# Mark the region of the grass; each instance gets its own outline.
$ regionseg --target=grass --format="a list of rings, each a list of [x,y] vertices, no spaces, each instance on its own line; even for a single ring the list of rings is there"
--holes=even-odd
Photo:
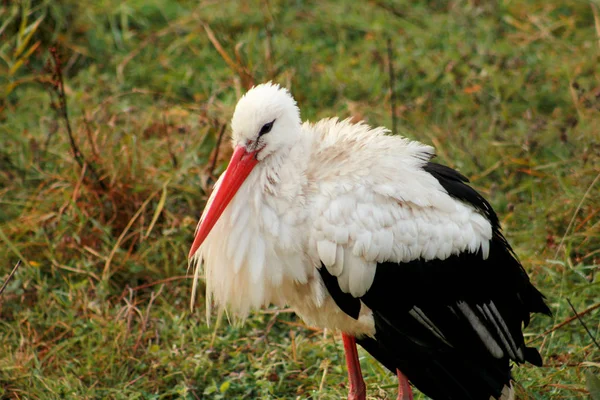
[[[292,88],[307,120],[333,115],[365,118],[370,124],[392,126],[387,40],[391,38],[399,133],[436,146],[439,160],[461,170],[491,201],[501,217],[507,235],[537,286],[547,295],[554,318],[535,316],[526,337],[542,351],[545,367],[522,366],[514,370],[519,399],[581,399],[599,395],[593,377],[600,376],[600,351],[576,319],[547,334],[548,330],[573,316],[567,298],[579,312],[600,303],[600,72],[600,5],[595,1],[398,1],[343,2],[325,1],[228,1],[108,0],[101,2],[25,0],[0,4],[0,283],[5,281],[18,258],[24,262],[0,297],[0,398],[292,398],[341,399],[348,393],[340,337],[308,328],[290,312],[270,309],[253,315],[244,326],[207,327],[202,304],[189,311],[191,283],[186,276],[186,254],[209,187],[225,166],[231,150],[225,142],[217,154],[217,139],[247,85],[272,79]],[[365,353],[360,353],[370,399],[395,398],[395,379]],[[55,48],[60,59],[70,127],[86,166],[82,170],[72,153],[50,49]],[[600,338],[600,309],[582,315],[593,336]]]

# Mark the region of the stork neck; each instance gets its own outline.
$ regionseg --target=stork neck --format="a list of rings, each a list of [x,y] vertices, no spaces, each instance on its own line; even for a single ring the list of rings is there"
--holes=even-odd
[[[303,140],[299,140],[291,146],[285,152],[281,150],[265,159],[261,163],[261,169],[256,188],[260,190],[260,202],[269,205],[279,215],[287,212],[293,205],[303,201],[305,190],[307,184],[306,177],[306,173],[308,162],[308,150],[306,145]]]

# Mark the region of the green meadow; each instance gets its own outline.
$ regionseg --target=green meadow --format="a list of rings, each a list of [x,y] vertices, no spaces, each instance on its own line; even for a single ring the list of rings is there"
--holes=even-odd
[[[0,286],[20,259],[21,264],[0,295],[0,399],[341,399],[347,395],[347,378],[340,335],[308,327],[289,310],[270,308],[254,314],[243,324],[206,324],[202,281],[195,308],[190,310],[191,283],[186,257],[197,221],[212,186],[231,156],[229,122],[237,100],[251,85],[271,80],[290,88],[298,101],[303,119],[314,120],[330,116],[359,118],[436,147],[438,161],[460,170],[491,202],[501,218],[504,231],[534,283],[546,295],[554,316],[533,316],[525,340],[541,349],[545,364],[541,369],[526,364],[514,369],[517,399],[600,399],[600,349],[593,339],[600,342],[600,3],[596,1],[453,0],[287,1],[98,0],[0,0]],[[396,399],[396,378],[361,349],[361,361],[370,399]]]

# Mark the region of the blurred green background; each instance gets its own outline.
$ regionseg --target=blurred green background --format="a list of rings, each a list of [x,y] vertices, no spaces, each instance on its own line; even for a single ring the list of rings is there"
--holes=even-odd
[[[527,330],[527,341],[541,348],[545,367],[522,366],[514,369],[518,399],[600,399],[600,352],[577,319],[548,331],[574,315],[566,300],[571,301],[594,336],[600,339],[600,4],[596,1],[323,1],[51,0],[0,1],[0,282],[4,282],[18,259],[23,263],[0,297],[0,398],[156,398],[217,399],[221,398],[340,399],[347,395],[343,350],[338,335],[309,328],[287,310],[268,309],[251,317],[244,326],[206,326],[202,295],[194,312],[189,311],[190,291],[186,255],[208,191],[230,156],[228,123],[237,99],[250,85],[273,79],[292,90],[306,120],[336,115],[392,127],[392,92],[395,99],[396,132],[437,147],[438,160],[465,173],[499,212],[508,237],[537,286],[548,296],[554,318],[536,316]],[[370,399],[395,399],[395,379],[365,353],[360,353]],[[69,131],[81,155],[73,155]],[[394,67],[395,85],[390,82],[389,65]],[[221,131],[224,137],[216,152]]]

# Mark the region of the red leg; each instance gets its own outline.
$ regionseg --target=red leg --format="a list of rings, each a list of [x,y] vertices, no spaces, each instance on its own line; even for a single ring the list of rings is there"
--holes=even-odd
[[[403,375],[401,371],[397,368],[398,386],[398,395],[397,400],[413,400],[413,395],[411,387],[408,380],[405,375]]]
[[[349,391],[348,400],[366,400],[366,387],[362,375],[358,355],[355,338],[346,334],[342,334],[349,379]]]

